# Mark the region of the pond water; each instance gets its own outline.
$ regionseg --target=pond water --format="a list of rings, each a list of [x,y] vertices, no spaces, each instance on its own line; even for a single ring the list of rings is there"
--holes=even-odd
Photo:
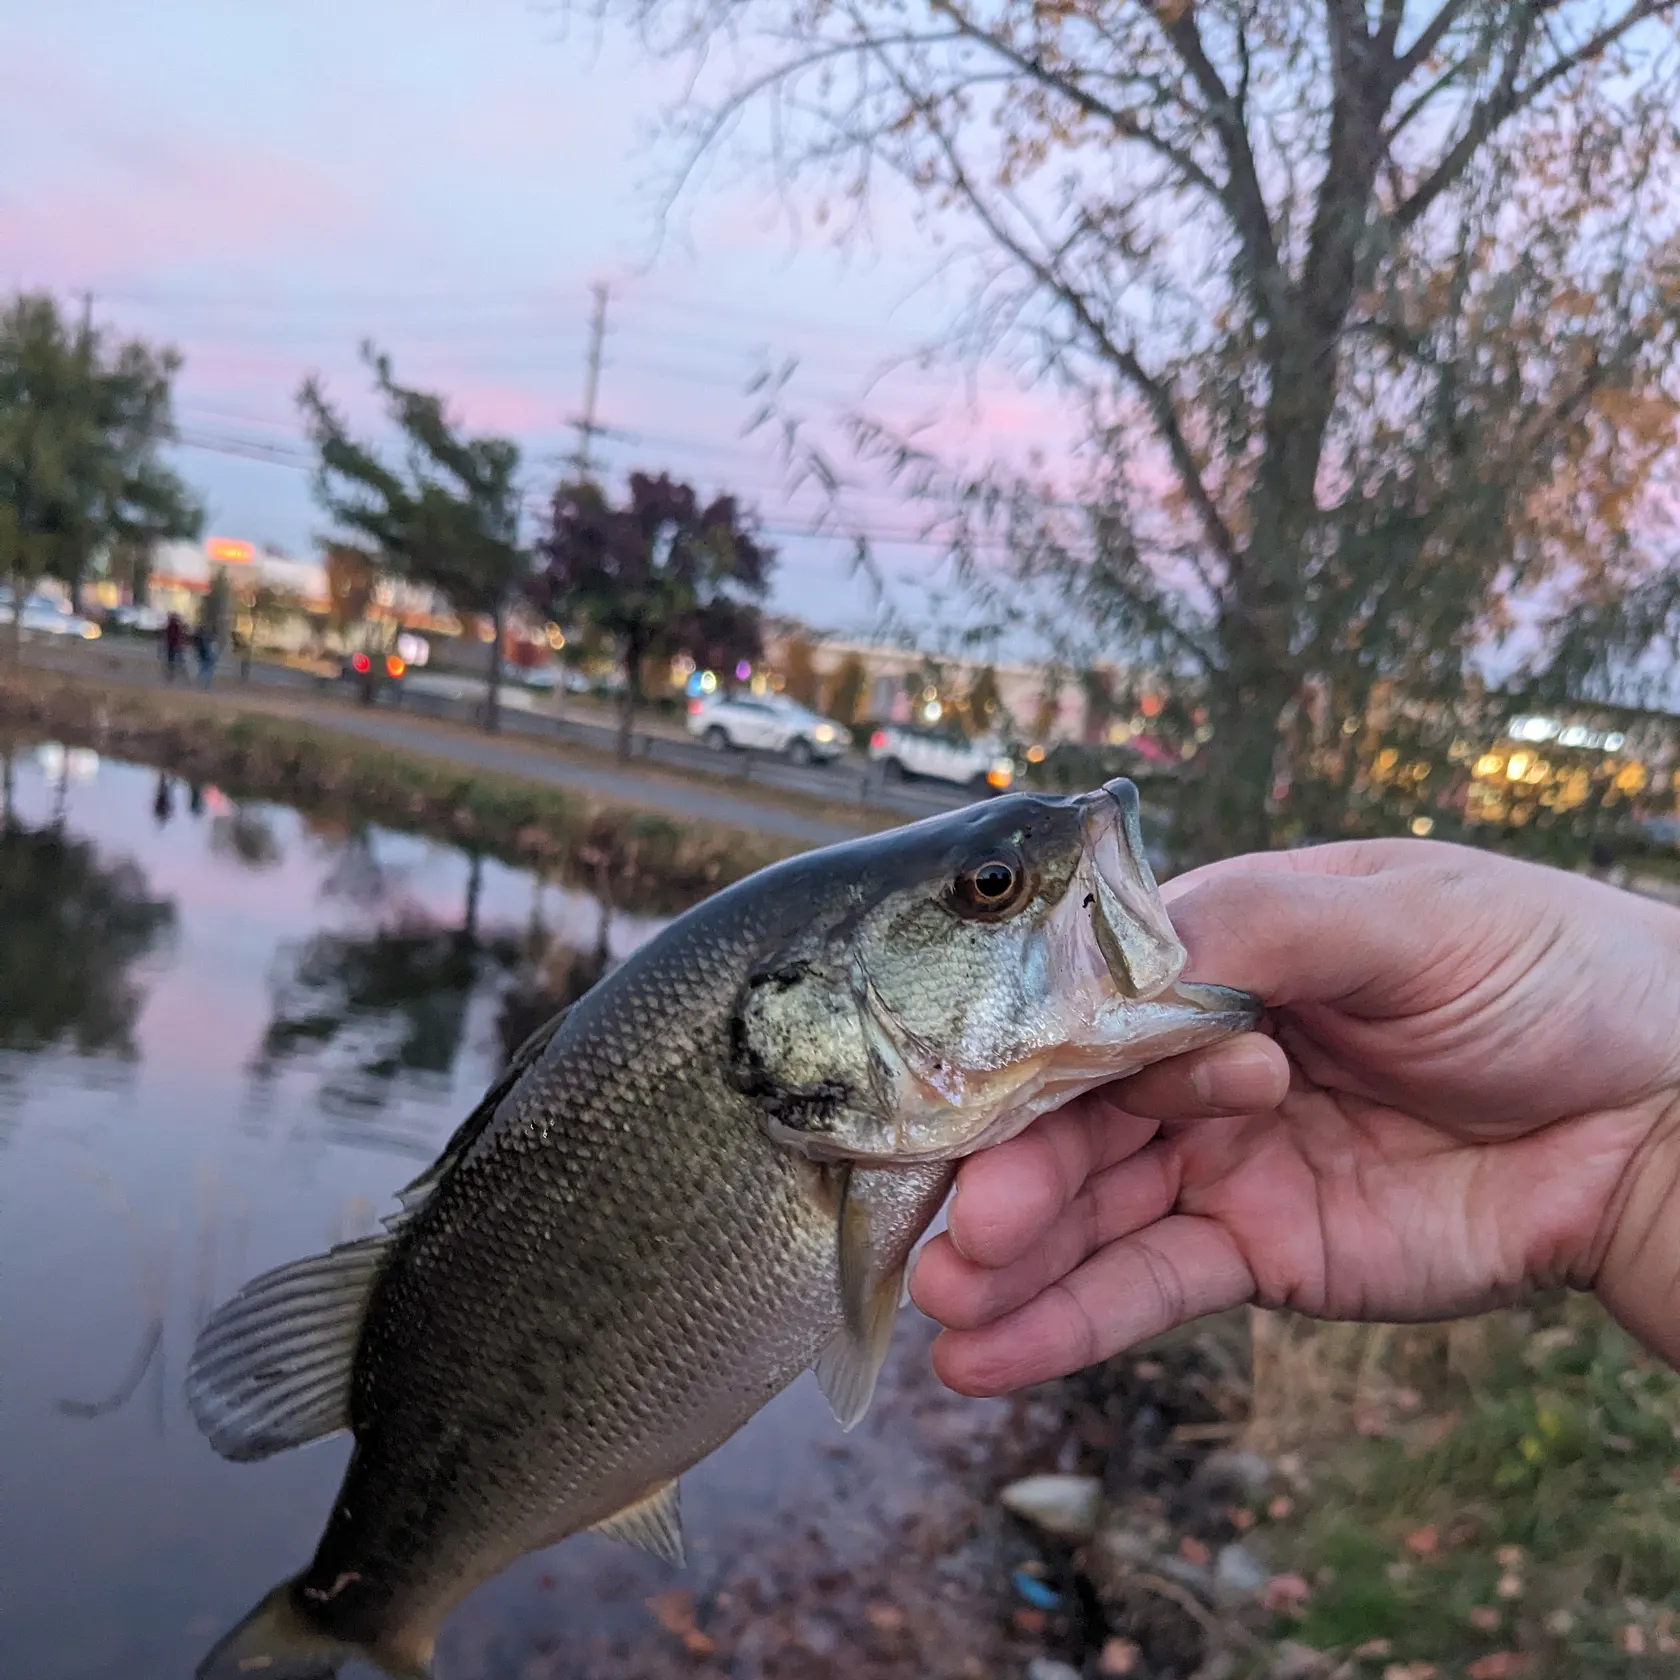
[[[0,1674],[44,1680],[186,1680],[215,1636],[310,1555],[349,1450],[342,1439],[248,1466],[217,1460],[187,1414],[180,1381],[196,1330],[212,1307],[258,1271],[369,1230],[474,1103],[511,1045],[661,925],[448,847],[388,832],[342,833],[278,806],[236,807],[213,789],[192,790],[148,770],[50,746],[18,750],[8,762],[9,821],[0,837],[0,1520]],[[464,1605],[439,1642],[438,1680],[683,1675],[980,1675],[1018,1668],[1005,1606],[994,1602],[1002,1537],[984,1494],[1044,1426],[1028,1405],[955,1401],[926,1375],[927,1324],[907,1312],[877,1407],[860,1431],[842,1437],[807,1375],[683,1482],[690,1561],[682,1571],[595,1536],[577,1537],[512,1569]]]

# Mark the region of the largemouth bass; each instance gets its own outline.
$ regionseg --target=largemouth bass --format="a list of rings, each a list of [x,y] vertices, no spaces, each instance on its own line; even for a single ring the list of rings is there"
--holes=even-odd
[[[1260,1008],[1246,993],[1177,983],[1184,959],[1142,850],[1135,788],[1123,780],[1077,799],[1015,795],[781,863],[687,912],[526,1043],[378,1235],[268,1273],[248,1285],[205,1326],[187,1378],[194,1417],[223,1456],[251,1460],[349,1429],[354,1451],[311,1565],[268,1595],[204,1660],[200,1680],[328,1680],[354,1655],[403,1680],[427,1675],[437,1629],[467,1593],[525,1553],[593,1528],[680,1560],[677,1479],[809,1367],[846,1428],[865,1414],[890,1338],[909,1254],[940,1208],[959,1157],[1011,1135],[1081,1090],[1253,1025]]]

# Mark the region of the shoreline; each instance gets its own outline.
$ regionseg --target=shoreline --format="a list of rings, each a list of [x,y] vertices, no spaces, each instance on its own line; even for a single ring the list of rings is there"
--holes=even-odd
[[[441,839],[603,894],[623,908],[673,915],[769,864],[810,848],[798,842],[700,819],[677,818],[529,781],[498,770],[459,767],[398,748],[373,744],[310,720],[255,710],[215,711],[192,696],[148,692],[15,666],[0,673],[0,735],[9,741],[54,740],[143,764],[189,781],[215,785],[234,798],[290,804],[304,810]]]

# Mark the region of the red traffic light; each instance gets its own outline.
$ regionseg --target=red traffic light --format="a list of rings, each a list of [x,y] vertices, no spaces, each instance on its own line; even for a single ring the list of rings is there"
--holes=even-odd
[[[371,658],[366,652],[358,652],[353,655],[351,662],[353,670],[358,674],[365,675],[371,670]]]

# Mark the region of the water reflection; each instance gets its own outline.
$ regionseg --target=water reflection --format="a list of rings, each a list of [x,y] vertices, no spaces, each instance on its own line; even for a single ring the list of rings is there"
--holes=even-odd
[[[140,871],[129,860],[102,861],[93,844],[63,832],[58,815],[47,827],[26,827],[9,808],[0,839],[0,1048],[36,1053],[63,1044],[83,1056],[134,1057],[133,1029],[144,995],[136,970],[141,959],[158,949],[175,923],[172,902],[152,896]],[[53,791],[55,808],[65,798],[62,779]]]
[[[387,1108],[399,1084],[446,1089],[464,1044],[474,997],[509,974],[521,954],[518,937],[505,927],[483,932],[479,926],[484,864],[477,854],[468,859],[460,916],[452,925],[391,888],[390,876],[378,863],[375,837],[358,834],[328,875],[323,891],[373,909],[378,918],[371,928],[320,933],[283,953],[273,981],[273,1014],[251,1068],[253,1081],[268,1085],[288,1063],[318,1068],[317,1103],[338,1126],[330,1135],[348,1140],[343,1123],[365,1129],[368,1115]],[[425,1128],[416,1136],[385,1132],[384,1146],[430,1159],[434,1143]]]
[[[0,1159],[0,1322],[6,1339],[0,1397],[0,1673],[36,1680],[186,1680],[216,1635],[309,1555],[344,1467],[343,1440],[245,1467],[217,1461],[185,1412],[181,1373],[206,1310],[259,1271],[369,1230],[482,1093],[512,1044],[650,936],[659,922],[409,835],[335,833],[280,807],[227,808],[205,787],[195,822],[190,791],[152,771],[106,763],[82,780],[21,754],[8,781],[12,828],[0,838],[0,1040],[13,1082],[0,1090],[0,1125],[14,1128]],[[588,1535],[526,1561],[476,1595],[446,1631],[438,1672],[481,1679],[638,1680],[689,1670],[689,1658],[645,1609],[650,1595],[691,1588],[734,1650],[724,1673],[919,1679],[991,1671],[990,1618],[953,1603],[951,1624],[889,1661],[846,1641],[875,1638],[861,1605],[893,1596],[900,1571],[939,1566],[974,1581],[975,1510],[952,1496],[939,1456],[967,1446],[976,1410],[927,1397],[923,1343],[907,1324],[876,1415],[842,1441],[813,1383],[804,1379],[684,1481],[691,1564],[686,1572]],[[112,1054],[128,1056],[121,1085],[86,1076]],[[234,817],[267,832],[270,842],[233,841]]]

